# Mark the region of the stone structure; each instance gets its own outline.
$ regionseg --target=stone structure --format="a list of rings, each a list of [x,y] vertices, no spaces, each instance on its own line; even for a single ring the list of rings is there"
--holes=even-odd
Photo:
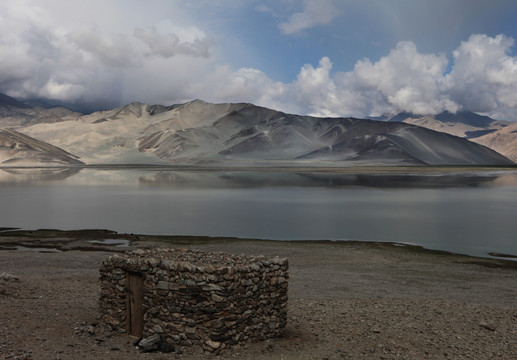
[[[100,302],[102,321],[110,326],[113,331],[146,337],[158,334],[163,342],[185,346],[199,345],[210,351],[218,351],[226,346],[249,340],[264,339],[280,335],[287,323],[288,259],[228,255],[221,253],[211,253],[182,249],[160,249],[144,250],[140,249],[112,256],[103,262],[100,268],[101,291]]]

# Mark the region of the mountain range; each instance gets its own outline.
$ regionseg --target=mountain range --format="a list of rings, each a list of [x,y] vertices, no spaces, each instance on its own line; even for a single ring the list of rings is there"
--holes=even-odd
[[[0,162],[3,165],[63,165],[100,164],[164,164],[246,166],[294,165],[307,166],[398,165],[511,165],[512,161],[493,150],[462,138],[409,123],[409,117],[399,121],[381,121],[351,118],[321,118],[289,114],[245,103],[210,104],[200,100],[169,106],[133,103],[117,108],[84,115],[62,107],[49,108],[28,105],[2,94],[0,101]],[[465,133],[480,130],[479,126],[465,125]],[[493,133],[510,127],[514,124],[500,123]]]
[[[432,116],[416,115],[404,112],[391,116],[384,116],[376,119],[387,121],[398,121],[419,126],[465,138],[476,143],[486,146],[502,154],[517,163],[517,122],[495,120],[489,117],[466,111],[459,111],[455,113],[445,112]]]

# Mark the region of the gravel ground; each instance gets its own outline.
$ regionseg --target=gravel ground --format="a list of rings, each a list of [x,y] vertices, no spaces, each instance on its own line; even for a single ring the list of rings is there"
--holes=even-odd
[[[415,248],[363,243],[279,242],[234,240],[200,241],[188,246],[190,240],[142,238],[132,243],[132,247],[177,246],[239,254],[284,256],[289,258],[290,268],[288,325],[283,337],[257,343],[250,343],[224,350],[217,358],[263,359],[517,359],[517,263],[430,252]],[[0,278],[0,357],[6,359],[165,359],[184,358],[195,359],[215,357],[197,349],[179,348],[173,353],[140,353],[133,345],[135,338],[110,334],[98,321],[97,301],[99,292],[98,269],[100,262],[118,248],[102,246],[102,251],[78,251],[69,246],[71,239],[64,239],[71,250],[58,253],[6,250],[14,242],[41,246],[44,240],[0,238],[0,273],[10,274]],[[76,248],[96,250],[79,239],[73,239]]]

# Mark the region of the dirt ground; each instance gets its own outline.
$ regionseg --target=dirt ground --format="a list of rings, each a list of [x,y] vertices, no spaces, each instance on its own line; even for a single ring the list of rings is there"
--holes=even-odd
[[[427,251],[413,247],[364,243],[303,242],[281,242],[223,239],[159,238],[127,236],[132,241],[130,247],[172,246],[257,255],[277,255],[288,258],[290,266],[288,324],[283,337],[226,349],[218,356],[204,353],[199,349],[177,348],[171,353],[142,353],[134,347],[134,338],[112,334],[99,323],[98,298],[99,294],[98,269],[100,262],[115,252],[126,248],[90,243],[87,239],[120,238],[124,235],[62,234],[56,237],[20,236],[7,236],[0,233],[0,358],[7,359],[194,359],[211,358],[272,359],[517,359],[517,262],[475,258]],[[63,252],[37,252],[32,247],[53,251],[57,249]],[[20,250],[12,249],[23,244]]]

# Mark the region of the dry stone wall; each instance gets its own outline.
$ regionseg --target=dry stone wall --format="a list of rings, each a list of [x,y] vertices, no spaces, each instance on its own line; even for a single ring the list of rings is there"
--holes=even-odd
[[[143,337],[159,334],[162,341],[183,346],[198,345],[209,351],[218,351],[226,346],[249,340],[259,340],[279,336],[286,326],[288,290],[288,259],[275,257],[275,258],[241,256],[218,253],[211,253],[182,249],[159,249],[145,250],[139,249],[110,257],[101,264],[100,271],[101,288],[100,305],[103,322],[109,325],[114,332],[127,333],[131,319],[128,309],[131,305],[128,299],[128,274],[137,274],[143,278]]]

